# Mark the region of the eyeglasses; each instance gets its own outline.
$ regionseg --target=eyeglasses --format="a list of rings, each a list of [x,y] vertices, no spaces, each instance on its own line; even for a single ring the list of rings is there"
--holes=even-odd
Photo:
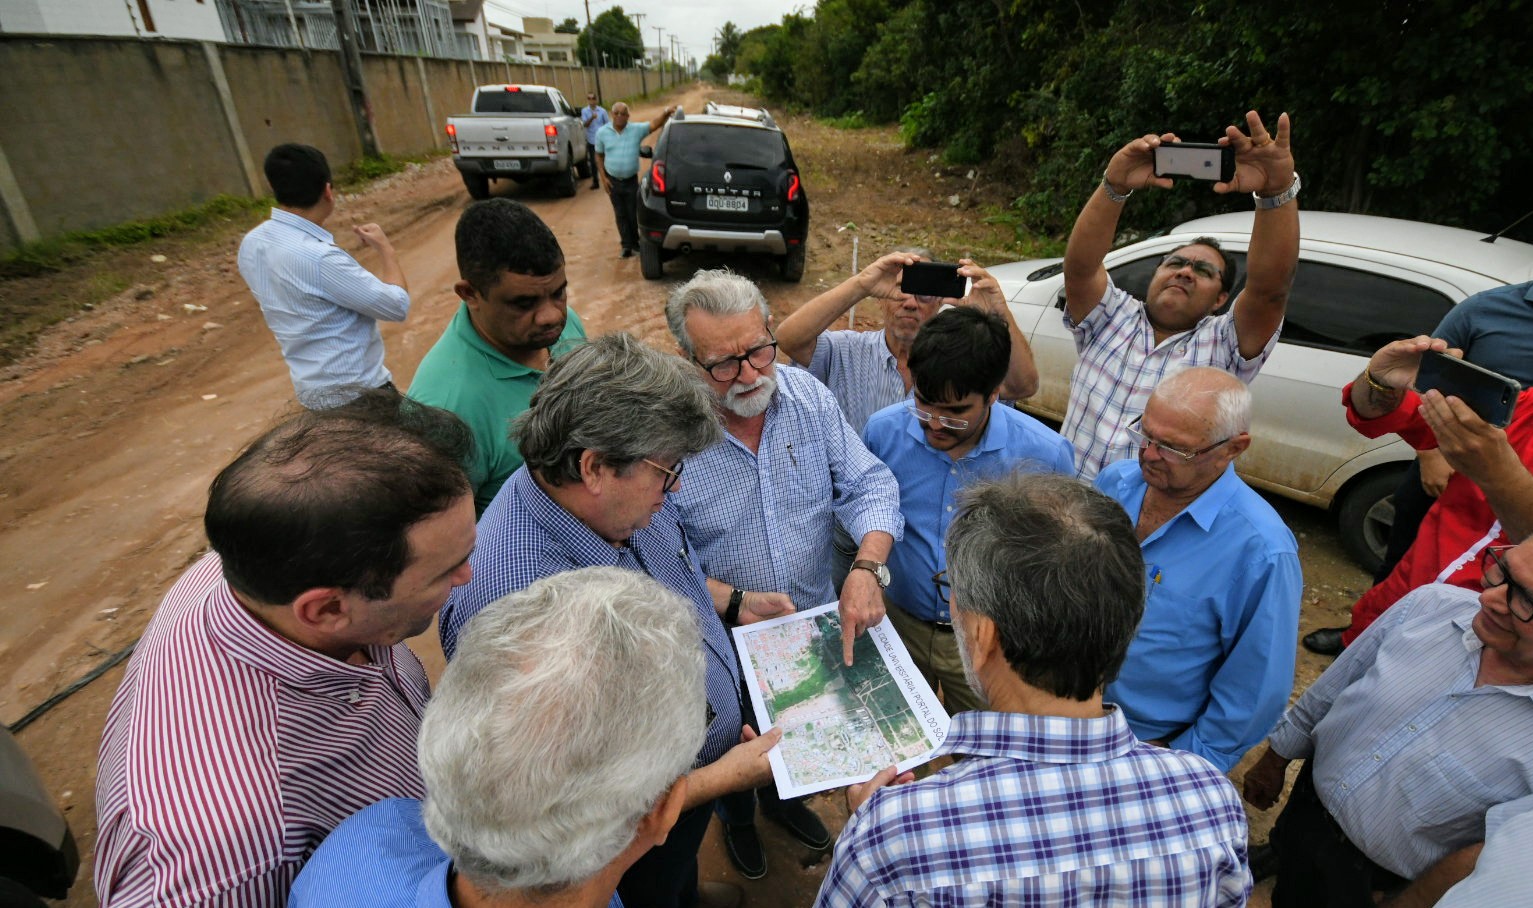
[[[662,485],[662,493],[669,493],[675,488],[680,479],[684,465],[684,461],[677,461],[673,468],[667,468],[658,463],[646,458],[641,461],[664,474],[665,478]]]
[[[1176,270],[1190,266],[1195,275],[1211,280],[1222,278],[1222,271],[1207,261],[1199,259],[1193,259],[1178,255],[1170,255],[1162,261],[1161,267]]]
[[[944,603],[951,605],[951,584],[946,575],[945,569],[934,574],[930,580],[936,585],[938,594]]]
[[[1171,454],[1180,458],[1185,462],[1190,462],[1198,457],[1215,449],[1230,441],[1230,437],[1221,440],[1191,452],[1187,452],[1167,444],[1146,434],[1141,427],[1142,417],[1136,417],[1127,427],[1128,432],[1136,438],[1141,448],[1153,445],[1164,454]]]
[[[720,382],[732,382],[740,375],[742,363],[749,362],[751,366],[759,371],[775,360],[778,345],[775,338],[768,343],[749,349],[741,355],[726,357],[710,364],[705,364],[694,356],[693,361],[708,372],[713,379]]]
[[[954,418],[932,414],[913,405],[907,405],[908,411],[922,423],[930,423],[934,421],[941,426],[952,430],[959,431],[969,428],[971,424],[969,420]]]
[[[1496,546],[1487,548],[1482,556],[1482,587],[1487,590],[1503,585],[1508,587],[1507,600],[1508,608],[1517,619],[1523,622],[1533,621],[1533,599],[1526,588],[1513,579],[1502,554],[1515,546]]]

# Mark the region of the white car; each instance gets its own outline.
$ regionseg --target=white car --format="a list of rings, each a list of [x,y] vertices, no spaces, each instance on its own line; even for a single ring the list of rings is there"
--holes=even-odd
[[[1369,355],[1391,340],[1430,333],[1453,305],[1476,292],[1533,279],[1533,245],[1502,238],[1487,244],[1482,234],[1456,228],[1372,216],[1306,211],[1301,214],[1300,259],[1278,347],[1252,385],[1254,400],[1252,446],[1237,462],[1237,471],[1253,485],[1299,501],[1334,510],[1347,551],[1370,571],[1382,558],[1393,513],[1389,498],[1415,453],[1394,435],[1370,441],[1347,426],[1341,403],[1341,388],[1361,372]],[[1022,404],[1030,413],[1060,422],[1067,406],[1070,373],[1077,359],[1073,337],[1063,323],[1062,258],[1014,262],[988,269],[1001,284],[1019,326],[1029,337],[1040,373],[1039,393]],[[1207,217],[1180,224],[1166,233],[1112,251],[1104,261],[1116,284],[1142,299],[1155,269],[1165,255],[1201,236],[1215,237],[1240,266],[1231,301],[1245,282],[1245,259],[1254,212]]]

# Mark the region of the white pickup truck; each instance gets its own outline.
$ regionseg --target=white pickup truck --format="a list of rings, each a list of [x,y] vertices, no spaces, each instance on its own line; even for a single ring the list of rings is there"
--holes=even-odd
[[[456,166],[472,199],[488,198],[491,179],[511,179],[519,183],[535,178],[550,179],[557,194],[568,197],[575,195],[580,178],[589,178],[585,134],[577,112],[556,88],[537,85],[494,84],[481,86],[474,92],[471,113],[448,118],[446,130]]]

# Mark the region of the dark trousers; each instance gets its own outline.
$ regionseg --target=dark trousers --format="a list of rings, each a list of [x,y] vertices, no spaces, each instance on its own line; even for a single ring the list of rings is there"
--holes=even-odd
[[[1278,858],[1278,874],[1272,897],[1272,908],[1374,908],[1373,891],[1378,888],[1392,893],[1407,882],[1375,864],[1350,841],[1319,799],[1313,783],[1310,761],[1306,761],[1283,810],[1272,829],[1270,841]]]
[[[588,142],[587,147],[587,153],[586,157],[588,172],[590,176],[592,188],[596,188],[600,186],[599,172],[597,168],[595,142]]]
[[[613,188],[610,197],[622,249],[637,251],[639,243],[637,221],[637,200],[638,182],[637,177],[621,178],[611,177],[609,173],[608,178]]]
[[[1421,523],[1430,507],[1436,500],[1422,488],[1419,460],[1414,460],[1409,466],[1393,496],[1394,515],[1385,557],[1374,577],[1375,585],[1387,578],[1415,540]]]
[[[712,815],[711,802],[683,812],[664,843],[651,849],[638,859],[621,878],[617,889],[625,908],[692,908],[697,904],[698,852]]]

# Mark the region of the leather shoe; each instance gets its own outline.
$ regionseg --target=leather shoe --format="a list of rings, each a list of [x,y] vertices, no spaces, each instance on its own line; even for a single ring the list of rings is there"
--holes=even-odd
[[[765,876],[767,869],[766,858],[759,835],[753,823],[735,824],[724,823],[723,828],[723,836],[726,850],[731,862],[743,877],[749,880],[758,880]]]
[[[1252,875],[1254,883],[1276,875],[1279,869],[1279,859],[1276,851],[1269,843],[1251,847],[1248,853],[1248,862]]]
[[[700,908],[738,908],[743,902],[744,894],[742,889],[736,885],[720,882],[703,881],[698,884],[696,905]]]
[[[634,250],[630,248],[624,248],[621,253],[621,258],[629,258],[634,256],[635,254]]]
[[[764,816],[786,829],[793,837],[806,846],[814,850],[821,851],[829,848],[832,841],[830,834],[818,816],[801,800],[786,800],[768,810],[764,803],[761,811]]]
[[[1345,627],[1321,628],[1304,636],[1302,640],[1303,646],[1310,651],[1321,655],[1336,656],[1345,648],[1341,636],[1349,628]]]

